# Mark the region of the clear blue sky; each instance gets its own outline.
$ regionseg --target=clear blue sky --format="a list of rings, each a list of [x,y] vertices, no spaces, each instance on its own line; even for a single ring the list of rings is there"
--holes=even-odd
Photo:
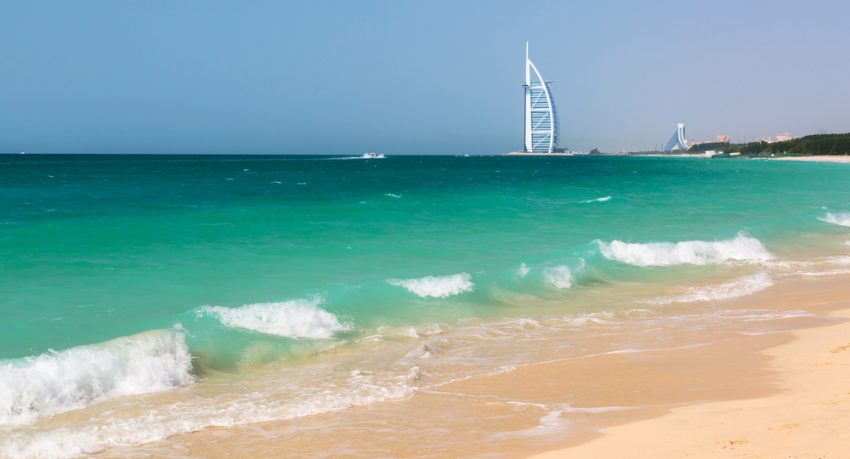
[[[686,121],[689,138],[700,140],[722,133],[741,141],[786,131],[796,134],[850,131],[850,1],[837,1],[441,1],[327,1],[323,2],[146,0],[1,1],[0,10],[0,152],[255,153],[359,154],[365,151],[400,154],[504,152],[521,147],[523,55],[524,41],[530,40],[532,57],[545,78],[552,80],[561,119],[562,146],[586,150],[597,147],[607,151],[650,148],[669,139],[678,121]]]

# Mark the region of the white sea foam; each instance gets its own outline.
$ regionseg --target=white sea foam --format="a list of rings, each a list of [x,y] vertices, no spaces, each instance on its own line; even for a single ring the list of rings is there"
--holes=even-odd
[[[190,354],[180,330],[157,330],[117,339],[104,343],[77,347],[57,352],[53,351],[36,356],[0,362],[0,424],[27,424],[41,417],[81,408],[99,401],[120,396],[162,391],[192,382]]]
[[[385,193],[385,196],[397,199],[400,199],[402,196],[398,194],[392,193]]]
[[[432,357],[436,353],[434,348],[428,343],[420,343],[420,344],[406,353],[404,357],[405,360],[414,359],[427,359]]]
[[[836,265],[850,265],[850,256],[837,256],[835,257],[831,257],[826,259],[827,262]]]
[[[605,202],[612,200],[612,196],[608,195],[610,196],[606,196],[593,199],[585,200],[581,201],[581,203]]]
[[[22,431],[0,438],[0,457],[31,458],[70,458],[91,454],[109,447],[148,443],[176,435],[213,427],[226,427],[251,423],[291,419],[408,397],[416,391],[414,383],[421,377],[419,367],[412,367],[404,373],[395,375],[376,374],[369,372],[352,371],[344,386],[333,389],[322,387],[307,388],[296,400],[271,400],[261,393],[253,393],[230,400],[200,405],[204,400],[193,399],[151,409],[132,418],[116,419],[99,419],[95,422],[81,427],[69,426],[46,431]]]
[[[529,273],[530,269],[526,263],[521,263],[516,270],[516,274],[520,277],[522,278],[526,277]]]
[[[658,298],[650,302],[658,304],[685,303],[719,301],[737,298],[749,295],[766,289],[773,285],[774,281],[768,273],[757,273],[734,281],[712,286],[702,287],[693,289],[685,294]]]
[[[544,268],[544,277],[547,283],[559,289],[567,289],[571,287],[573,283],[573,274],[568,266],[555,266],[555,267]]]
[[[391,285],[403,287],[412,293],[420,297],[446,298],[464,293],[473,291],[475,287],[468,272],[444,276],[430,276],[414,279],[393,279],[386,281]]]
[[[320,308],[323,301],[319,296],[311,299],[301,299],[288,301],[250,304],[235,308],[230,308],[218,306],[208,306],[200,309],[198,313],[214,315],[224,326],[254,331],[267,334],[291,338],[314,339],[328,339],[333,337],[336,333],[349,330],[351,325],[342,322],[333,314]]]
[[[674,243],[666,242],[638,243],[629,243],[616,240],[610,242],[596,241],[602,255],[609,259],[632,265],[645,267],[654,266],[668,266],[688,264],[697,265],[717,264],[733,261],[763,261],[773,259],[772,255],[759,240],[741,231],[734,239],[711,241],[686,241]]]
[[[585,314],[578,316],[566,317],[563,319],[564,323],[574,326],[582,327],[590,324],[601,325],[609,325],[614,323],[614,314],[606,311],[602,312]]]
[[[385,154],[369,153],[365,153],[359,156],[341,157],[326,158],[332,160],[349,160],[370,159],[385,159]]]
[[[838,269],[836,270],[808,271],[801,271],[794,274],[807,277],[825,277],[830,276],[850,274],[850,270],[846,269]]]
[[[817,218],[821,221],[832,224],[848,227],[850,227],[850,212],[846,212],[834,213],[829,212],[825,216]]]

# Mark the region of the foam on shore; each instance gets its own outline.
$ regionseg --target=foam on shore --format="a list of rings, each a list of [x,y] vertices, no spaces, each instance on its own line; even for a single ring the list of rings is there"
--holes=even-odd
[[[737,280],[717,285],[702,287],[693,289],[688,293],[680,295],[661,297],[649,302],[659,304],[706,302],[727,300],[746,296],[766,289],[774,284],[773,278],[765,273],[757,273]]]
[[[228,427],[259,422],[291,419],[409,397],[415,392],[415,383],[420,377],[419,367],[412,367],[400,374],[378,374],[353,370],[341,388],[317,387],[305,390],[302,396],[292,400],[271,401],[256,393],[240,396],[228,401],[202,400],[189,400],[155,408],[130,418],[116,419],[75,428],[70,426],[46,431],[17,432],[0,439],[0,457],[31,458],[71,458],[95,453],[109,447],[141,444],[164,439],[170,436],[197,431],[211,427]]]

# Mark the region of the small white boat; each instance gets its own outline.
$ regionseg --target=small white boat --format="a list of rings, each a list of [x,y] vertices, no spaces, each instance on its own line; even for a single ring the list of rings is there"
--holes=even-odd
[[[380,154],[373,152],[367,152],[362,155],[362,158],[367,159],[382,159],[386,157],[382,154]]]

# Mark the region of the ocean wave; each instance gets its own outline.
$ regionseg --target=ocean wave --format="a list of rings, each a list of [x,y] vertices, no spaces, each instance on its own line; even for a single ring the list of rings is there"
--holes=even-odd
[[[712,286],[702,287],[693,289],[688,293],[682,295],[662,297],[649,302],[657,304],[687,303],[719,301],[737,298],[749,295],[766,289],[772,286],[774,283],[773,279],[766,273],[757,273],[734,281]]]
[[[230,308],[218,306],[206,306],[200,309],[198,313],[212,315],[224,325],[233,328],[238,328],[282,337],[302,339],[328,339],[333,337],[336,333],[350,330],[351,326],[342,322],[333,314],[318,307],[324,302],[320,296],[310,299],[302,299],[279,302],[274,302],[250,304],[235,308]]]
[[[386,281],[392,285],[402,287],[406,289],[410,292],[420,297],[445,298],[473,291],[475,287],[468,272],[444,276],[429,276],[413,279],[393,279]]]
[[[608,259],[635,266],[648,267],[652,266],[697,265],[719,264],[731,261],[763,261],[770,260],[774,257],[759,240],[741,231],[734,239],[711,241],[686,241],[674,243],[666,242],[636,243],[629,243],[616,240],[610,242],[596,241],[602,255]]]
[[[819,220],[828,223],[841,226],[850,227],[850,212],[846,212],[834,213],[829,212],[825,216],[817,218]]]
[[[0,439],[0,457],[31,458],[71,458],[92,454],[110,447],[142,444],[164,439],[170,436],[192,432],[212,427],[228,427],[260,422],[285,420],[331,412],[391,400],[404,399],[414,394],[421,373],[418,367],[412,367],[403,373],[391,374],[351,371],[344,386],[332,388],[319,383],[294,400],[269,400],[260,392],[198,407],[198,400],[183,401],[151,409],[131,418],[105,420],[81,427],[70,426],[44,431],[18,431]]]
[[[600,197],[598,198],[580,201],[582,203],[583,203],[606,202],[611,200],[613,196],[608,196]]]
[[[120,396],[162,391],[190,383],[193,379],[191,373],[191,357],[182,332],[178,330],[158,330],[121,338],[95,345],[81,346],[57,352],[53,351],[36,356],[0,362],[0,425],[30,423],[41,417],[78,409],[99,401]]]
[[[573,274],[571,270],[568,266],[555,266],[553,267],[545,268],[543,274],[544,274],[544,278],[548,284],[560,289],[569,289],[573,284]]]
[[[527,264],[523,262],[518,266],[515,272],[520,278],[524,278],[525,277],[530,273],[530,269]]]

